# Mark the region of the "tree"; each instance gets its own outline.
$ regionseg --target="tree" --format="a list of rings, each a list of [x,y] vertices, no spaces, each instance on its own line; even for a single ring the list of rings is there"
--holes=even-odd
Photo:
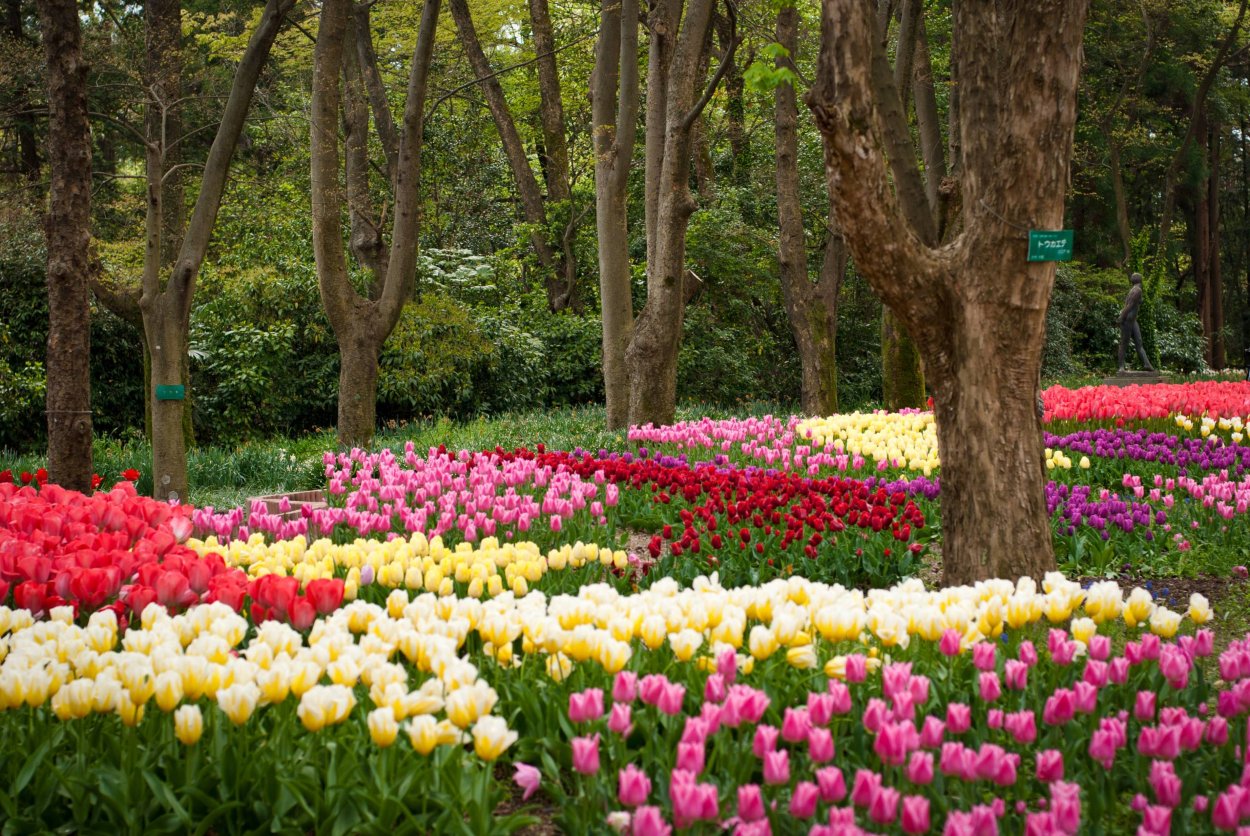
[[[5,98],[11,113],[16,138],[15,147],[16,154],[12,162],[12,170],[25,176],[28,180],[37,181],[40,174],[40,165],[34,115],[31,107],[27,82],[20,78],[20,71],[6,71],[6,83],[13,83]],[[0,53],[8,60],[14,61],[12,68],[16,70],[21,54],[27,47],[27,37],[24,30],[21,0],[5,0],[3,25],[0,29]],[[11,74],[19,78],[7,78]]]
[[[1038,576],[1054,566],[1036,396],[1054,263],[1027,263],[1025,229],[1061,229],[1076,114],[1076,90],[1087,1],[957,3],[953,20],[953,66],[959,89],[958,131],[961,144],[962,229],[943,247],[930,245],[906,211],[908,180],[889,186],[886,155],[896,156],[888,127],[894,102],[882,101],[881,67],[886,65],[877,22],[868,5],[856,0],[824,0],[818,79],[807,100],[829,145],[828,175],[848,246],[859,270],[915,338],[932,386],[942,473],[944,583],[961,583],[984,577]]]
[[[647,90],[645,174],[645,220],[647,235],[647,299],[632,328],[625,356],[630,385],[629,423],[670,423],[675,416],[677,358],[680,345],[684,310],[690,288],[685,262],[686,234],[690,218],[697,207],[689,186],[693,128],[730,65],[739,39],[736,34],[711,81],[705,84],[699,68],[707,65],[702,53],[711,46],[708,36],[714,0],[690,0],[682,17],[678,0],[658,0],[651,10]]]
[[[632,161],[639,104],[638,43],[638,0],[602,0],[600,32],[596,48],[592,85],[592,128],[595,156],[596,219],[603,331],[603,362],[608,429],[622,429],[629,425],[629,381],[625,355],[633,325],[631,274],[628,241],[628,180]]]
[[[340,78],[344,65],[344,44],[352,0],[328,0],[324,3],[314,56],[311,133],[311,170],[313,241],[320,296],[340,349],[337,440],[343,446],[368,446],[375,430],[379,351],[393,329],[414,289],[420,213],[420,161],[427,83],[439,9],[439,0],[426,0],[409,73],[404,112],[395,167],[393,225],[387,262],[371,266],[374,292],[362,297],[351,285],[342,236],[343,185],[339,179],[338,125],[341,111]],[[352,184],[359,181],[361,160],[348,146],[346,175],[347,191],[353,213],[360,210],[368,195]]]
[[[496,73],[492,70],[478,38],[466,0],[450,0],[449,7],[471,67],[483,92],[504,149],[520,198],[524,216],[531,229],[529,237],[544,273],[549,308],[554,312],[576,304],[576,263],[570,243],[571,235],[564,235],[559,256],[547,237],[548,220],[545,201]],[[555,70],[551,24],[545,0],[530,0],[539,68],[542,122],[546,157],[545,166],[550,200],[567,202],[572,198],[558,77]]]
[[[52,175],[49,193],[49,211],[46,219],[49,328],[46,368],[47,378],[48,466],[49,478],[67,488],[87,492],[92,488],[92,426],[90,402],[90,317],[88,279],[88,252],[90,243],[91,139],[87,105],[87,64],[83,61],[81,33],[76,0],[41,0],[38,5],[46,59],[49,114],[48,158]]]
[[[838,411],[836,348],[838,296],[847,261],[845,247],[830,203],[825,255],[817,281],[810,280],[801,206],[798,157],[798,114],[795,87],[798,79],[792,67],[798,51],[799,14],[796,6],[785,6],[778,11],[776,30],[777,42],[785,53],[776,56],[775,99],[775,148],[778,219],[778,251],[783,299],[802,363],[801,402],[803,411],[810,415],[827,415]]]
[[[172,218],[180,218],[180,210],[166,206],[169,177],[175,174],[168,155],[180,136],[170,134],[167,112],[180,98],[177,61],[161,59],[174,56],[180,5],[179,0],[152,0],[148,13],[150,53],[158,56],[150,74],[147,108],[146,171],[147,188],[144,265],[139,305],[151,361],[153,484],[156,498],[185,500],[188,487],[186,445],[184,430],[188,362],[187,351],[191,307],[196,281],[207,250],[229,172],[230,162],[246,119],[256,83],[287,12],[294,6],[296,0],[269,0],[241,58],[218,128],[203,168],[196,204],[180,240],[167,241]],[[178,256],[170,261],[166,250],[175,248]]]

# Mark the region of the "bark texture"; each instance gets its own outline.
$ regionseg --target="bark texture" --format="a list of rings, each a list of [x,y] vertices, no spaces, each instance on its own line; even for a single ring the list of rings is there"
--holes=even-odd
[[[846,264],[845,249],[830,205],[828,236],[823,263],[817,281],[813,282],[809,274],[799,187],[797,123],[798,114],[796,92],[792,85],[783,83],[774,90],[775,118],[775,153],[779,238],[778,253],[784,303],[801,360],[801,401],[803,411],[809,415],[828,415],[837,411],[837,379],[836,344],[838,292]],[[795,7],[784,7],[778,13],[776,31],[777,42],[789,52],[789,58],[776,58],[777,66],[792,68],[798,49],[798,13]]]
[[[87,64],[83,61],[81,32],[75,0],[40,0],[38,6],[45,50],[49,115],[48,157],[51,173],[48,214],[46,219],[48,304],[50,320],[46,363],[49,479],[67,488],[87,492],[92,488],[92,426],[89,367],[90,321],[88,280],[90,235],[91,143],[87,104]]]
[[[960,3],[953,17],[955,73],[959,80],[960,188],[964,208],[959,234],[940,248],[927,243],[904,205],[903,184],[891,189],[886,156],[889,104],[883,109],[873,70],[882,49],[873,10],[854,0],[824,0],[819,75],[808,101],[829,146],[828,174],[847,242],[858,268],[916,339],[933,392],[942,474],[944,583],[961,583],[984,577],[1038,576],[1055,565],[1045,501],[1041,430],[1035,404],[1054,263],[1027,263],[1027,241],[1016,224],[1043,229],[1061,229],[1076,111],[1076,90],[1087,1]]]
[[[376,392],[379,351],[396,324],[414,288],[419,224],[420,163],[423,117],[429,69],[439,11],[439,0],[427,0],[423,9],[409,76],[395,168],[393,223],[384,274],[374,271],[373,293],[364,297],[351,286],[342,232],[343,196],[354,197],[349,166],[346,191],[340,176],[338,125],[346,103],[340,87],[351,0],[328,0],[323,5],[314,58],[311,131],[311,162],[313,241],[320,296],[339,346],[341,366],[339,386],[337,436],[341,446],[369,446],[376,426]]]
[[[633,315],[627,220],[628,181],[632,161],[639,104],[638,41],[638,0],[602,0],[599,36],[592,79],[592,131],[595,155],[596,222],[603,331],[603,362],[608,430],[627,428],[629,421],[629,383],[625,354],[633,326]]]

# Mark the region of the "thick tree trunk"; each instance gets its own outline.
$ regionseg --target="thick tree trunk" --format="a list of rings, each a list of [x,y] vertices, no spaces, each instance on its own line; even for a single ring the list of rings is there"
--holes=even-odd
[[[368,447],[376,425],[376,391],[379,368],[380,347],[368,332],[367,321],[362,321],[359,328],[349,330],[339,337],[340,365],[337,429],[340,445]]]
[[[943,582],[960,583],[986,577],[1039,576],[1055,565],[1044,495],[1045,474],[1036,397],[1054,263],[1027,263],[1027,242],[1006,218],[1028,219],[1039,229],[1061,229],[1076,112],[1076,90],[1087,1],[1055,0],[955,6],[953,22],[955,74],[959,80],[960,189],[965,207],[961,231],[945,246],[930,245],[907,205],[906,183],[888,176],[885,135],[891,130],[891,102],[881,103],[877,51],[882,49],[873,10],[857,0],[824,0],[818,77],[809,101],[829,148],[828,174],[846,239],[858,269],[917,340],[933,392],[942,474]],[[1047,20],[1045,28],[1024,24],[1037,18]]]
[[[639,100],[637,49],[638,35],[638,0],[602,0],[600,31],[592,80],[592,132],[595,154],[596,221],[603,331],[603,362],[608,430],[627,428],[629,416],[629,382],[625,354],[633,327],[632,284],[628,247],[627,208],[628,178],[631,168]]]
[[[82,57],[82,41],[76,2],[72,0],[41,0],[38,4],[45,50],[49,113],[49,160],[51,172],[49,211],[46,219],[49,326],[46,367],[47,380],[48,466],[49,478],[67,488],[87,492],[91,491],[92,463],[92,426],[89,366],[90,349],[89,266],[91,173],[91,145],[87,106],[87,66]]]
[[[827,415],[837,411],[836,329],[837,325],[837,289],[846,260],[839,257],[840,241],[830,219],[829,239],[819,280],[814,284],[809,277],[799,185],[796,93],[793,85],[781,84],[774,90],[776,179],[779,233],[779,263],[784,303],[801,360],[801,399],[803,411],[810,415]],[[784,7],[778,13],[776,32],[777,42],[788,51],[790,58],[777,58],[778,67],[791,67],[798,53],[798,13],[794,7]]]

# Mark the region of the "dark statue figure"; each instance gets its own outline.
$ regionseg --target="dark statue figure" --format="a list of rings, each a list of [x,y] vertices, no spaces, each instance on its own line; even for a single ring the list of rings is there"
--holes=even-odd
[[[1120,335],[1117,372],[1123,372],[1125,368],[1125,353],[1130,338],[1135,345],[1140,361],[1146,371],[1154,371],[1145,353],[1140,329],[1137,319],[1143,296],[1142,282],[1144,278],[1138,273],[1134,273],[1130,276],[1131,286],[1119,317]]]

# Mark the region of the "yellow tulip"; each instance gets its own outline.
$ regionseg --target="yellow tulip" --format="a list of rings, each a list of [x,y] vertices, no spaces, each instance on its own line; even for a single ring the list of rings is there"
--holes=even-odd
[[[391,708],[377,708],[369,713],[367,717],[368,726],[372,740],[378,747],[385,748],[391,746],[398,736],[399,725]]]
[[[480,759],[490,762],[496,759],[518,739],[518,733],[509,730],[505,721],[501,718],[493,716],[484,716],[477,720],[472,729],[474,749]]]
[[[427,715],[418,715],[409,720],[406,729],[412,748],[423,756],[427,756],[438,746],[438,724],[434,717]]]
[[[156,677],[154,685],[154,693],[157,705],[162,712],[169,713],[175,709],[184,696],[184,692],[182,676],[176,671],[171,670],[160,674]]]
[[[201,739],[203,728],[203,720],[201,711],[198,705],[188,704],[180,707],[174,712],[175,736],[185,747],[194,745]]]

